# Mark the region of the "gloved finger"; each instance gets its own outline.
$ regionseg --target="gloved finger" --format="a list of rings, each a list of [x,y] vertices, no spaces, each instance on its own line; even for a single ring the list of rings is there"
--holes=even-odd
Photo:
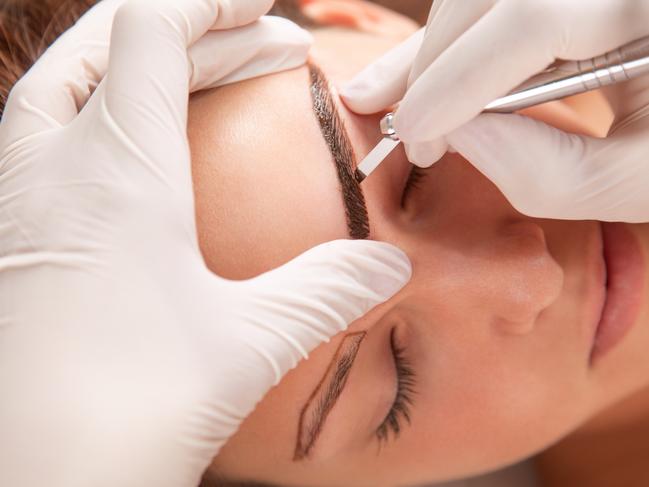
[[[413,144],[405,146],[407,157],[409,161],[419,167],[424,168],[429,167],[440,159],[445,154],[448,149],[448,146],[445,139],[441,138],[435,141]]]
[[[324,244],[314,248],[280,268],[245,283],[246,293],[251,299],[250,305],[238,311],[244,314],[238,322],[256,323],[255,329],[246,333],[254,333],[259,350],[258,356],[259,366],[251,368],[258,374],[264,369],[274,374],[267,378],[268,387],[277,383],[286,372],[295,366],[300,359],[307,357],[311,350],[346,328],[352,322],[365,314],[377,305],[389,299],[407,283],[411,275],[411,266],[408,258],[402,251],[388,244],[378,242],[341,240]]]
[[[473,0],[469,2],[445,1],[437,1],[433,3],[421,47],[413,63],[409,79],[408,86],[413,84],[436,58],[482,17],[493,6],[497,0]]]
[[[649,198],[642,182],[646,181],[646,163],[638,164],[644,138],[641,131],[616,133],[612,138],[601,139],[566,133],[544,123],[519,115],[483,114],[448,135],[447,139],[451,145],[498,187],[514,208],[527,215],[535,217],[563,219],[591,219],[634,222],[645,221],[649,218]]]
[[[536,120],[520,115],[483,114],[448,135],[447,140],[456,150],[497,186],[513,206],[522,213],[537,217],[574,219],[576,197],[582,190],[584,172],[585,146],[583,137],[563,132]]]
[[[433,3],[426,28],[419,31],[404,42],[370,65],[343,87],[342,94],[343,100],[356,113],[376,113],[396,103],[402,99],[407,89],[434,59],[464,31],[478,19],[496,0],[481,0],[469,3],[442,0]]]
[[[26,136],[66,125],[76,116],[105,73],[108,62],[108,47],[113,15],[123,0],[104,0],[91,9],[69,30],[62,35],[41,57],[27,73],[14,86],[7,101],[4,117],[12,123],[3,125],[4,141],[11,143]]]
[[[236,29],[208,32],[187,50],[189,61],[189,73],[183,73],[189,81],[192,91],[213,87],[298,66],[305,62],[311,42],[310,34],[286,19],[274,17],[264,17],[255,22]],[[101,138],[114,154],[123,147],[132,150],[132,141],[137,141],[138,151],[144,164],[140,167],[145,171],[136,171],[134,166],[122,169],[129,171],[126,179],[142,188],[152,177],[162,182],[186,203],[193,201],[190,166],[179,162],[187,152],[186,125],[182,121],[174,122],[171,127],[160,126],[155,123],[158,118],[141,115],[141,119],[128,123],[129,133],[122,133],[120,125],[97,123],[96,114],[105,112],[106,79],[101,84],[82,112],[72,124],[70,129],[78,129],[77,134],[99,126],[102,131]],[[182,204],[189,212],[182,215],[194,215],[191,205]],[[193,217],[188,217],[184,221],[193,221]],[[161,130],[167,131],[161,136]],[[163,108],[170,108],[167,103]]]
[[[251,0],[243,2],[233,2],[225,0],[126,0],[117,11],[114,18],[106,90],[106,108],[117,125],[127,132],[135,145],[141,146],[150,142],[152,137],[169,137],[169,131],[184,133],[188,106],[189,79],[188,75],[189,65],[187,48],[212,28],[229,29],[250,23],[268,11],[272,4],[272,0]],[[218,50],[218,56],[237,56],[237,52]]]
[[[297,67],[305,63],[312,43],[312,36],[305,30],[284,18],[267,16],[251,24],[235,29],[224,31],[212,31],[207,33],[189,49],[191,75],[190,80],[190,88],[192,92],[224,85]],[[223,56],[219,54],[222,50],[236,52],[236,56]]]
[[[349,82],[341,88],[341,97],[347,106],[353,111],[360,114],[377,113],[395,104],[401,100],[406,92],[410,70],[414,59],[420,47],[424,34],[424,29],[421,29],[364,69]]]
[[[579,3],[565,6],[561,3],[523,2],[515,0],[500,0],[430,64],[408,91],[394,120],[395,128],[404,141],[411,143],[434,139],[455,129],[481,112],[484,106],[542,70],[556,59],[585,59],[632,40],[647,32],[645,22],[630,22],[645,12],[644,2],[634,2],[622,9],[617,2],[598,2],[588,13],[588,22],[574,24],[571,20],[580,16]],[[607,31],[607,36],[592,34]],[[429,108],[425,111],[420,110],[423,105]]]
[[[407,143],[422,142],[435,139],[455,129],[481,112],[490,101],[505,94],[530,76],[542,70],[554,60],[553,46],[556,42],[555,26],[551,23],[541,21],[532,14],[542,8],[520,7],[521,15],[512,23],[511,2],[499,2],[454,42],[430,64],[409,89],[395,117],[394,124],[398,134]],[[528,5],[536,2],[520,2]]]
[[[417,41],[406,41],[410,46],[399,47],[366,69],[344,88],[350,92],[344,92],[343,97],[350,108],[360,113],[369,113],[379,111],[403,98],[408,87],[415,81],[431,62],[489,9],[496,0],[481,0],[469,3],[442,0],[433,3],[428,21],[422,37],[422,31],[417,33]],[[447,143],[440,138],[435,140],[413,144],[406,144],[406,151],[409,161],[422,168],[429,167],[442,157],[447,149]],[[391,65],[400,68],[395,71],[400,75],[395,79],[380,79],[381,70],[388,72]],[[410,72],[404,81],[403,74],[409,66]]]

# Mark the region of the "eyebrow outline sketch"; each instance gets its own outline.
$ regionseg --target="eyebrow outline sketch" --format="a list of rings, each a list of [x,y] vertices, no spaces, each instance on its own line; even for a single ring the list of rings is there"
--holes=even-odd
[[[348,376],[361,344],[366,335],[365,331],[347,334],[342,340],[330,362],[323,376],[305,404],[300,414],[296,445],[294,453],[293,461],[301,461],[308,457],[314,445],[320,434],[328,416],[341,394],[346,384]]]
[[[346,217],[349,236],[353,239],[365,239],[369,237],[370,231],[369,218],[364,196],[360,186],[354,175],[356,168],[356,157],[343,121],[333,100],[327,79],[321,69],[309,60],[307,64],[310,75],[310,89],[313,105],[313,111],[319,123],[323,137],[333,157],[337,174],[341,188]]]

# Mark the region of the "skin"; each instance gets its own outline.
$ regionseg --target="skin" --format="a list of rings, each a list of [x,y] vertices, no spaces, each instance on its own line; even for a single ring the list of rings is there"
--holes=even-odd
[[[589,262],[597,257],[598,222],[566,222],[528,218],[515,211],[493,184],[458,154],[448,154],[433,167],[401,207],[403,186],[411,167],[401,147],[363,184],[371,225],[371,238],[396,244],[408,254],[413,264],[413,280],[396,296],[351,325],[348,332],[367,331],[341,395],[308,459],[293,461],[300,412],[325,372],[346,332],[319,347],[268,394],[216,458],[212,468],[226,477],[297,486],[401,486],[465,477],[506,465],[547,448],[597,416],[599,431],[610,431],[616,403],[649,386],[649,303],[643,303],[638,322],[621,343],[594,364],[589,363],[592,315],[589,297],[596,291]],[[207,264],[216,273],[234,279],[245,279],[280,265],[321,242],[348,237],[336,171],[311,108],[308,71],[305,67],[194,95],[190,103],[189,133],[192,153],[199,238]],[[317,29],[313,57],[334,84],[341,83],[400,39],[351,29]],[[416,376],[410,426],[403,420],[401,434],[380,445],[375,433],[393,402],[397,383],[389,336],[392,331]],[[355,116],[336,100],[357,155],[362,158],[379,139],[379,116]],[[532,115],[563,128],[584,132],[602,131],[601,125],[584,126],[569,104],[554,104],[534,110]],[[645,260],[649,247],[649,225],[630,226],[642,244]],[[550,473],[558,464],[547,455],[539,468]],[[581,428],[581,435],[593,430],[593,423]],[[576,453],[580,446],[556,446]]]

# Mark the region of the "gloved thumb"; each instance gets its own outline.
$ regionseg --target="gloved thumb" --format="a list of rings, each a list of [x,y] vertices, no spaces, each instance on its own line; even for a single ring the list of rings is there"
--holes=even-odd
[[[346,328],[352,322],[365,314],[375,306],[389,299],[405,285],[411,276],[411,265],[406,255],[395,247],[381,242],[340,240],[321,245],[310,250],[282,267],[246,282],[246,292],[254,299],[239,317],[245,322],[254,324],[254,344],[264,361],[256,370],[268,369],[268,361],[273,365],[275,383],[302,358],[306,358],[311,350]]]
[[[194,92],[294,68],[302,65],[306,62],[313,40],[309,33],[288,20],[280,17],[266,16],[253,23],[234,29],[224,30],[215,30],[208,32],[188,49],[188,53],[191,66],[190,91]],[[236,52],[236,55],[216,55],[216,53],[226,53]]]
[[[377,113],[399,102],[404,96],[408,87],[408,81],[412,65],[422,44],[424,36],[424,29],[421,29],[368,66],[341,88],[340,93],[345,104],[353,111],[359,114],[368,114]]]
[[[353,111],[360,114],[371,114],[380,112],[393,106],[403,99],[407,90],[412,67],[421,47],[426,29],[420,29],[405,41],[389,51],[358,74],[341,89],[341,96],[346,105]],[[444,139],[438,139],[405,146],[409,161],[420,167],[428,167],[441,158],[447,149],[447,145]]]
[[[613,219],[620,202],[621,174],[614,148],[618,146],[607,139],[599,139],[567,133],[536,120],[520,115],[482,114],[449,134],[447,138],[448,143],[496,185],[514,207],[522,213],[535,217],[565,219]]]
[[[281,267],[246,281],[226,281],[201,267],[200,274],[207,279],[207,286],[194,286],[191,293],[197,320],[186,315],[187,322],[205,323],[200,341],[205,344],[205,355],[212,358],[212,369],[218,376],[210,393],[212,398],[219,397],[215,414],[208,416],[209,424],[201,425],[201,434],[211,435],[214,440],[208,448],[212,455],[225,443],[268,390],[280,381],[284,375],[319,345],[346,328],[352,322],[391,297],[405,285],[411,274],[410,262],[403,252],[388,244],[369,241],[340,240],[317,246]],[[191,281],[200,283],[202,278],[195,279]]]
[[[405,144],[405,148],[408,160],[415,165],[422,168],[427,168],[439,160],[449,149],[447,142],[444,138],[439,138],[439,139],[428,142],[409,144]]]

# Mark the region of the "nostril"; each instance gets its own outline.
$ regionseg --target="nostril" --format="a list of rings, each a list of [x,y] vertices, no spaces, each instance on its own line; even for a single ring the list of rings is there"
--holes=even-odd
[[[529,286],[512,286],[506,292],[510,293],[505,299],[500,313],[495,316],[494,323],[501,332],[518,335],[523,335],[532,332],[539,316],[558,296],[558,294],[554,294],[539,292],[532,293]]]
[[[496,329],[504,333],[514,335],[525,335],[529,333],[533,330],[539,314],[540,312],[533,316],[529,316],[521,320],[517,321],[508,320],[501,317],[497,317],[494,322],[494,325]]]
[[[503,225],[500,230],[501,235],[506,238],[508,237],[512,238],[514,243],[517,243],[516,238],[522,240],[518,244],[527,242],[537,246],[540,245],[546,248],[546,243],[545,234],[542,228],[537,224],[529,220],[515,220],[513,221],[506,221]]]

